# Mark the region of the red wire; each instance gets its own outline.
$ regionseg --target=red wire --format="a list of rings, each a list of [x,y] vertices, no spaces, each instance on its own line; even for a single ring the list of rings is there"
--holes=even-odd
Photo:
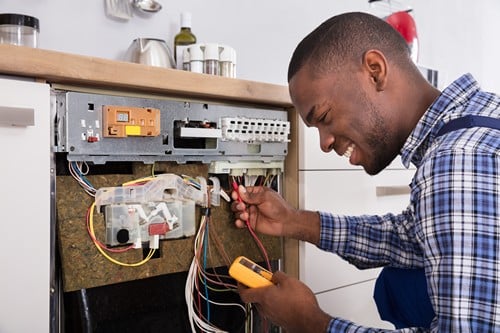
[[[262,243],[252,228],[250,224],[249,219],[246,220],[248,221],[245,221],[247,228],[255,241],[257,244],[266,262],[266,263],[268,270],[271,270],[271,266],[269,260],[267,252]],[[233,181],[232,184],[233,189],[235,190],[237,194],[237,198],[238,202],[242,203],[243,201],[239,193],[238,189],[238,185],[236,181]]]

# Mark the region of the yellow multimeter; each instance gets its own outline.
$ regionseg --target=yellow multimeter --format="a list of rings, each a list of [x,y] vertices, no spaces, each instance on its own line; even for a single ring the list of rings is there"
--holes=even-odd
[[[229,269],[229,275],[234,278],[234,279],[251,288],[268,286],[272,285],[271,278],[272,280],[272,273],[243,256],[239,256],[233,262]]]

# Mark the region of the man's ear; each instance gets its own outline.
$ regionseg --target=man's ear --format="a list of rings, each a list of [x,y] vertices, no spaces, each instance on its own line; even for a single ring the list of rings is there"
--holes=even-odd
[[[387,83],[387,61],[383,53],[377,50],[370,50],[364,53],[363,60],[363,67],[367,72],[372,82],[376,86],[377,91],[384,91]]]

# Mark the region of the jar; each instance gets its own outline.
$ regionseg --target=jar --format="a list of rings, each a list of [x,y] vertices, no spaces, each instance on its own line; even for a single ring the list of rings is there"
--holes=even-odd
[[[215,75],[219,75],[219,45],[214,43],[209,43],[204,45],[204,73],[207,74]]]
[[[202,44],[194,44],[189,46],[188,46],[187,50],[189,54],[190,64],[190,71],[193,72],[199,73],[203,73],[203,60],[204,54],[203,56]]]
[[[219,75],[226,77],[236,78],[235,68],[236,58],[236,54],[235,50],[231,47],[226,45],[221,45],[221,48],[219,62]]]
[[[182,52],[182,59],[183,63],[182,66],[182,70],[186,71],[190,71],[191,70],[190,61],[191,61],[189,52],[187,48],[184,48]]]
[[[38,46],[39,22],[37,18],[28,15],[4,13],[5,14],[0,14],[0,43],[5,44],[10,44],[22,46],[26,46],[35,48]]]

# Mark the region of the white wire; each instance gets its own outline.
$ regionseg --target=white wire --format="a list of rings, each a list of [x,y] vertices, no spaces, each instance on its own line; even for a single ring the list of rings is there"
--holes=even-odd
[[[87,174],[89,170],[88,165],[85,163],[87,169],[85,173],[82,172],[82,162],[78,162],[72,163],[73,162],[68,162],[69,170],[71,175],[79,184],[84,190],[86,193],[93,197],[95,197],[96,189],[83,180],[81,175]]]
[[[229,333],[217,327],[208,322],[197,314],[194,308],[194,302],[193,295],[195,291],[196,281],[198,273],[201,269],[197,260],[198,250],[200,243],[204,238],[205,225],[207,221],[204,215],[201,220],[199,228],[195,237],[194,248],[194,256],[189,269],[185,287],[185,298],[188,310],[188,316],[192,332],[196,333],[195,326],[203,332],[208,333]],[[241,304],[233,303],[221,303],[208,300],[209,303],[222,306],[236,306],[242,309],[246,314],[246,309]],[[198,294],[206,301],[207,301],[206,297],[201,293]]]

